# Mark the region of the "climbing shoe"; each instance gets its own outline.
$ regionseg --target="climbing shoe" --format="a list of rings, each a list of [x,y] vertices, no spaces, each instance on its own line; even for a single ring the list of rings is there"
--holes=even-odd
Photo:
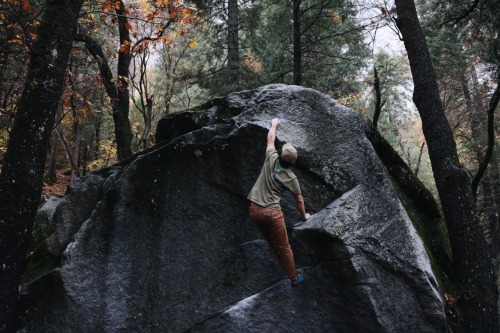
[[[304,280],[304,278],[300,275],[296,277],[291,279],[291,285],[294,289],[295,288],[299,286],[299,284],[303,284]]]

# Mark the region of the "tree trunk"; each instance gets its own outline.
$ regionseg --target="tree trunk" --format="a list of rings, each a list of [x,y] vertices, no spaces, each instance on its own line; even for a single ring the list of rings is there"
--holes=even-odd
[[[143,144],[144,144],[143,148],[146,149],[150,147],[151,146],[151,142],[150,142],[153,132],[152,134],[153,128],[152,130],[153,124],[152,125],[153,119],[153,104],[154,100],[153,99],[153,95],[149,96],[146,96],[146,106],[144,119],[144,123]]]
[[[38,29],[37,39],[34,43],[23,93],[18,104],[18,109],[8,145],[0,177],[0,251],[0,300],[0,332],[15,332],[16,315],[20,277],[24,270],[25,258],[42,190],[42,182],[51,133],[63,88],[68,59],[76,31],[79,14],[83,0],[54,0],[46,2],[44,15]]]
[[[491,199],[487,198],[488,200],[485,204],[485,211],[487,212],[488,222],[489,236],[491,240],[490,252],[492,257],[495,258],[500,254],[500,231],[499,227],[500,207],[500,188],[499,184],[500,174],[497,160],[493,150],[494,138],[493,113],[498,104],[500,96],[500,69],[498,69],[497,76],[497,87],[489,102],[488,111],[488,143],[491,147],[491,160],[488,164],[488,169],[486,175],[488,179],[486,180],[481,179],[484,195],[488,195],[487,190],[484,189],[486,181],[491,189]],[[472,78],[473,98],[468,90],[467,106],[474,107],[478,110],[482,110],[486,109],[484,101],[484,94],[479,85],[475,68],[471,76]],[[486,158],[484,158],[482,163],[479,159],[480,167],[485,164]],[[475,178],[479,180],[480,171],[478,171]]]
[[[474,99],[469,88],[469,83],[467,82],[466,73],[464,72],[461,78],[461,83],[465,101],[467,112],[470,116],[472,147],[475,153],[478,165],[482,162],[485,157],[483,152],[484,148],[483,141],[484,143],[483,131],[481,129],[484,124],[484,120],[481,111],[483,108],[482,103],[478,104]],[[472,185],[473,192],[477,201],[477,187],[479,184],[479,179],[476,186]],[[477,87],[474,87],[474,95],[478,97]],[[487,200],[487,189],[483,188],[483,191]],[[472,68],[472,72],[474,73],[476,69]],[[478,205],[478,209],[480,212],[480,208]]]
[[[94,120],[95,128],[94,126],[95,142],[95,148],[91,157],[94,160],[98,160],[99,158],[101,139],[101,133],[102,117],[100,113],[95,113]]]
[[[382,99],[381,95],[380,82],[377,70],[375,64],[374,66],[374,79],[375,101],[375,108],[373,118],[373,125],[376,129],[377,127],[378,121],[381,113],[382,107]]]
[[[132,133],[129,118],[129,70],[131,59],[131,43],[125,6],[122,0],[117,0],[114,7],[115,11],[118,16],[118,24],[120,44],[118,58],[116,86],[115,85],[109,65],[100,45],[93,39],[89,36],[78,34],[74,40],[85,42],[86,46],[88,50],[97,62],[103,83],[110,98],[112,103],[113,113],[113,117],[115,128],[115,137],[117,145],[117,156],[120,161],[128,158],[132,156],[131,141],[132,143]]]
[[[416,164],[416,166],[414,172],[415,177],[418,177],[419,170],[421,163],[421,161],[425,145],[425,141],[423,141],[420,147],[419,154]]]
[[[56,131],[52,131],[50,143],[50,158],[49,160],[47,172],[45,177],[51,180],[52,181],[56,181],[57,176],[56,172],[57,168],[57,159],[58,137]],[[59,123],[62,117],[62,107],[58,107],[58,110],[56,116],[56,125]]]
[[[293,0],[293,85],[302,85],[302,56],[301,33],[301,0]]]
[[[8,92],[7,84],[8,84],[6,72],[9,67],[11,54],[14,53],[12,43],[9,43],[9,40],[13,39],[14,35],[14,30],[9,28],[9,25],[15,25],[15,20],[9,12],[2,21],[0,19],[0,102],[0,107],[5,110]]]
[[[130,59],[129,50],[127,51],[122,48],[119,54],[118,69],[118,83],[116,84],[110,67],[106,57],[99,43],[91,37],[83,34],[78,34],[74,37],[76,41],[84,42],[88,51],[96,61],[104,87],[111,101],[115,130],[115,137],[117,144],[117,149],[118,159],[122,160],[132,156],[131,145],[131,126],[128,118],[129,110],[129,94],[128,83]],[[123,34],[127,35],[129,30],[125,28],[119,30],[126,30]],[[126,41],[124,45],[130,45]]]
[[[56,128],[55,131],[57,134],[60,140],[63,145],[67,158],[69,165],[70,163],[71,169],[72,169],[70,182],[74,181],[76,178],[80,177],[80,175],[77,163],[74,156],[73,155],[74,153],[71,148],[69,144],[61,130],[62,129]]]
[[[500,171],[498,165],[498,161],[495,154],[493,154],[492,159],[489,165],[488,176],[489,174],[489,182],[492,188],[493,217],[489,221],[490,225],[489,225],[491,241],[490,253],[493,258],[497,258],[500,254],[500,189]]]
[[[498,332],[497,295],[491,259],[478,221],[475,202],[471,187],[471,180],[466,170],[460,165],[452,132],[441,104],[437,82],[425,38],[419,22],[414,0],[396,0],[397,18],[398,27],[402,34],[409,59],[414,82],[414,90],[413,99],[421,116],[424,135],[427,143],[433,171],[448,229],[453,258],[453,282],[459,297],[457,305],[461,314],[461,328],[466,332]]]
[[[51,137],[50,144],[50,157],[48,165],[47,172],[45,176],[45,178],[51,182],[56,181],[57,175],[56,173],[57,169],[57,144],[58,142],[56,133],[54,132]]]
[[[478,130],[484,125],[484,116],[480,111],[484,109],[484,103],[482,103],[482,95],[478,89],[477,77],[474,74],[476,68],[472,68],[474,99],[467,81],[465,72],[461,79],[467,111],[471,116],[471,134],[478,165],[479,165],[485,160],[483,143],[483,131]],[[491,157],[491,163],[488,163],[488,170],[484,170],[484,175],[476,181],[481,184],[482,190],[482,196],[477,196],[477,188],[473,190],[476,197],[477,206],[479,212],[483,212],[483,226],[493,232],[498,224],[498,209],[494,192],[494,185],[498,178],[498,173],[496,160],[492,148]],[[496,244],[490,247],[490,252],[492,257],[496,257],[494,249]],[[488,122],[491,121],[489,114],[488,116]],[[489,170],[492,170],[491,175]],[[489,131],[488,136],[491,135]]]
[[[77,107],[75,101],[75,97],[73,94],[71,97],[71,101],[73,117],[73,135],[74,139],[73,141],[74,145],[70,156],[72,160],[70,162],[72,169],[70,180],[70,185],[81,176],[79,168],[80,156],[80,150],[81,146],[83,125],[81,119],[76,111]]]
[[[239,39],[238,35],[239,25],[238,4],[238,0],[228,0],[228,64],[230,91],[237,91],[239,88]]]
[[[165,108],[164,116],[170,114],[171,110],[171,105],[173,94],[174,76],[171,70],[172,64],[172,56],[164,51],[162,55],[164,64],[165,72],[165,86],[164,90]]]
[[[493,154],[494,145],[495,141],[494,122],[494,113],[499,103],[500,99],[500,66],[497,69],[497,86],[495,91],[492,96],[488,106],[487,113],[487,129],[488,143],[486,151],[484,157],[481,161],[477,172],[472,182],[472,189],[475,196],[476,194],[478,185],[481,179],[487,168]],[[483,110],[483,108],[477,110]]]
[[[115,10],[118,16],[120,43],[120,48],[118,58],[117,77],[118,87],[118,105],[113,111],[113,116],[115,127],[115,134],[117,145],[117,154],[120,161],[128,158],[132,156],[131,146],[132,138],[132,133],[129,118],[129,70],[131,59],[131,41],[128,27],[128,20],[126,14],[126,9],[122,0],[116,1]]]

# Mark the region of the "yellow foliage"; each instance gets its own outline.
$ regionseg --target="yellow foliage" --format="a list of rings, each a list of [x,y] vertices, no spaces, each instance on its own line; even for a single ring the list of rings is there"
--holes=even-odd
[[[353,94],[354,93],[350,93],[346,96],[343,96],[337,99],[337,103],[338,102],[343,105],[350,107],[352,106],[361,99],[362,95],[361,93]]]
[[[254,73],[258,74],[262,71],[263,67],[262,63],[257,60],[250,49],[248,49],[242,58],[243,64]]]
[[[342,20],[342,16],[337,13],[336,11],[332,11],[332,16],[334,23],[337,23],[341,21]]]

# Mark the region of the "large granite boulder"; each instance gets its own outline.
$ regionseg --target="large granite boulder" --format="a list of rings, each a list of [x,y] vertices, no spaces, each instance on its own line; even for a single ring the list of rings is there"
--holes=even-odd
[[[61,257],[61,264],[28,285],[23,292],[24,332],[392,332],[445,332],[444,303],[426,251],[366,133],[368,124],[357,114],[317,91],[287,85],[270,85],[251,91],[235,93],[203,107],[160,122],[157,138],[165,140],[127,161],[84,178],[70,190],[54,214],[57,219],[56,232],[45,244],[52,255]],[[275,117],[283,119],[277,133],[277,146],[291,141],[300,154],[295,170],[299,178],[308,211],[314,215],[305,223],[300,223],[292,196],[286,194],[282,204],[299,271],[305,278],[305,284],[294,290],[248,217],[248,193],[259,173],[263,160],[270,120]],[[187,119],[187,126],[172,126]]]

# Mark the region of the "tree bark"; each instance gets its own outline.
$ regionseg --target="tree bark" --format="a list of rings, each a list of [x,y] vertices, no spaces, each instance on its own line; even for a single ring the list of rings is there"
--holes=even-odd
[[[374,66],[374,79],[375,101],[375,108],[373,118],[373,124],[376,129],[377,127],[378,122],[381,112],[381,108],[382,108],[381,104],[381,100],[380,81],[378,75],[378,73],[375,64]]]
[[[108,96],[111,100],[112,110],[115,128],[115,137],[117,144],[117,152],[119,161],[125,159],[132,155],[131,146],[131,126],[128,118],[129,110],[129,94],[128,83],[130,58],[124,50],[119,53],[118,70],[118,84],[115,84],[112,72],[106,57],[99,43],[91,37],[83,34],[76,34],[75,40],[84,43],[88,51],[96,61],[102,81]]]
[[[497,258],[500,254],[500,206],[499,202],[500,198],[500,172],[497,159],[495,154],[493,154],[489,167],[488,174],[492,192],[492,203],[493,205],[491,214],[493,215],[491,219],[489,219],[489,226],[491,242],[490,253],[493,258]]]
[[[113,106],[113,111],[118,103],[118,91],[117,87],[114,82],[113,74],[110,67],[106,57],[100,45],[96,40],[91,37],[87,35],[81,34],[77,34],[75,37],[75,41],[81,42],[85,43],[87,50],[96,62],[98,67],[101,78],[107,94],[110,99]]]
[[[423,141],[420,147],[419,154],[416,164],[414,172],[416,178],[417,177],[418,177],[419,170],[421,163],[423,153],[425,145],[425,141]]]
[[[239,86],[239,39],[238,35],[239,25],[238,4],[238,0],[228,0],[228,64],[230,91],[234,91],[238,90]]]
[[[79,14],[83,0],[54,0],[46,2],[44,15],[38,29],[37,39],[32,46],[32,51],[24,90],[18,104],[18,109],[8,145],[0,177],[0,251],[0,300],[0,332],[15,332],[19,282],[24,269],[25,258],[42,190],[42,182],[51,133],[55,120],[55,116],[63,89],[66,70],[73,41],[76,31]]]
[[[397,20],[398,27],[402,34],[409,59],[414,82],[414,90],[413,99],[421,116],[424,135],[427,143],[434,176],[448,228],[453,259],[453,272],[452,279],[459,297],[457,305],[461,314],[461,328],[466,332],[498,332],[497,295],[491,259],[478,220],[475,202],[471,187],[471,180],[465,169],[460,165],[452,132],[444,112],[440,99],[436,76],[432,64],[426,41],[418,19],[414,0],[396,0]]]
[[[488,118],[487,123],[488,143],[486,151],[483,159],[480,163],[478,170],[472,182],[472,187],[474,195],[476,195],[478,185],[481,179],[487,168],[492,156],[494,147],[495,140],[494,123],[494,113],[499,103],[500,99],[500,66],[497,70],[497,87],[490,100],[487,111]]]
[[[99,158],[101,139],[101,130],[102,120],[100,114],[96,114],[94,118],[95,128],[95,132],[94,130],[95,136],[95,149],[92,156],[93,160],[98,160]]]
[[[131,147],[132,139],[132,133],[129,118],[129,70],[131,59],[131,43],[125,6],[122,0],[117,0],[114,7],[115,11],[118,16],[118,24],[120,44],[118,57],[117,74],[116,84],[114,83],[112,73],[106,58],[99,43],[89,36],[78,34],[75,40],[84,42],[89,52],[97,62],[101,77],[107,93],[111,100],[113,111],[113,117],[115,128],[115,137],[117,145],[117,156],[120,161],[128,158],[132,156],[132,151]]]
[[[56,181],[57,176],[56,172],[57,168],[57,155],[58,141],[57,134],[54,130],[51,135],[50,146],[50,157],[47,170],[45,177],[52,181]],[[56,116],[56,122],[55,120],[56,125],[59,123],[62,117],[63,113],[62,107],[58,107],[58,110]]]
[[[115,125],[115,136],[117,144],[117,154],[120,161],[128,158],[132,156],[131,144],[132,140],[132,133],[129,118],[129,70],[131,59],[131,44],[130,33],[128,27],[128,20],[126,14],[126,9],[122,0],[117,0],[115,6],[115,11],[118,16],[120,44],[117,72],[118,103],[117,107],[113,111],[113,117]]]
[[[56,181],[57,175],[56,173],[57,169],[57,144],[58,142],[57,137],[55,133],[53,133],[51,138],[50,145],[50,157],[47,170],[45,177],[52,182],[52,181]]]
[[[70,182],[71,182],[80,177],[80,175],[76,159],[72,150],[69,144],[61,130],[58,128],[56,128],[55,131],[57,135],[62,143],[67,157],[68,162],[70,165],[72,170],[71,174],[71,178]]]
[[[477,189],[473,189],[476,199],[479,215],[483,212],[483,225],[487,224],[486,228],[491,232],[487,237],[493,238],[494,233],[497,229],[499,217],[498,198],[495,194],[495,185],[498,181],[498,166],[492,150],[488,167],[485,171],[480,180],[476,178],[481,185],[482,191],[482,196],[477,196]],[[473,148],[476,153],[477,161],[479,165],[486,160],[483,152],[484,148],[481,144],[483,142],[482,131],[477,130],[484,124],[484,116],[479,111],[484,109],[483,97],[478,87],[477,78],[475,74],[475,68],[472,68],[473,94],[471,92],[465,72],[461,79],[467,111],[471,116],[471,133],[473,141]],[[494,259],[498,253],[495,249],[499,246],[495,243],[491,242],[490,253]],[[488,142],[491,137],[492,129],[488,129]],[[491,115],[488,113],[488,122],[491,122]]]
[[[302,59],[301,28],[301,0],[293,0],[293,85],[302,85]]]

